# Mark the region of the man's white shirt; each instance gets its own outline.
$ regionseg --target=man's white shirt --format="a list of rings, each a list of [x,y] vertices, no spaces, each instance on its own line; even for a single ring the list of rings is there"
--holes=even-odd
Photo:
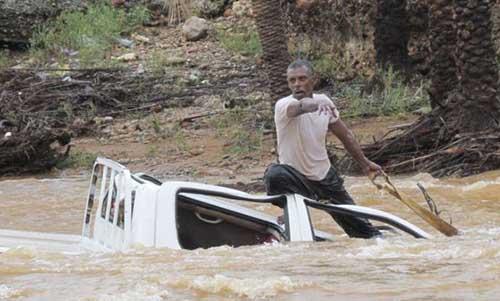
[[[334,109],[333,116],[323,113],[319,115],[318,111],[302,114],[291,118],[287,116],[287,110],[289,105],[299,101],[291,95],[281,99],[275,104],[275,121],[277,133],[278,153],[280,163],[290,165],[306,176],[308,179],[316,181],[322,180],[326,175],[331,166],[326,149],[326,138],[329,124],[336,122],[339,117],[339,113],[332,100],[323,94],[313,94],[313,99],[330,102]]]

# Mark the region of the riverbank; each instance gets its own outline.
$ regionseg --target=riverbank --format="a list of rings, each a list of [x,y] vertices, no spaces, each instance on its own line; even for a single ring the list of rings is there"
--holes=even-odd
[[[224,116],[210,116],[196,119],[181,126],[182,120],[200,113],[198,108],[186,108],[182,109],[169,109],[162,113],[139,119],[115,119],[107,127],[106,134],[94,137],[84,137],[74,140],[71,159],[75,163],[62,170],[65,174],[76,174],[90,169],[89,163],[97,156],[103,156],[117,161],[125,165],[132,171],[148,173],[163,180],[190,180],[234,186],[247,190],[262,190],[261,178],[267,165],[276,160],[273,136],[270,131],[263,134],[244,150],[237,148],[238,144],[249,143],[249,141],[236,141],[226,135],[215,124]],[[380,138],[390,129],[414,120],[417,116],[409,115],[388,117],[358,118],[346,120],[359,140],[366,143]],[[329,143],[342,147],[332,134],[328,139]],[[171,128],[176,128],[176,134],[165,136]],[[154,130],[154,126],[158,127],[162,130]]]
[[[9,87],[12,98],[17,99],[17,92],[22,91],[23,99],[40,100],[42,110],[24,106],[34,102],[24,102],[19,107],[14,100],[12,110],[20,109],[14,116],[20,116],[29,111],[49,119],[49,126],[66,126],[73,134],[69,156],[65,161],[57,163],[51,175],[80,173],[89,169],[96,156],[104,156],[122,163],[134,171],[143,171],[164,179],[203,179],[217,184],[240,183],[250,186],[259,181],[266,166],[276,158],[272,128],[272,105],[275,101],[268,94],[262,65],[261,50],[252,15],[236,14],[210,20],[207,36],[199,41],[187,41],[183,35],[182,26],[140,27],[112,48],[95,73],[75,75],[83,62],[77,55],[65,57],[62,63],[54,58],[44,61],[30,53],[13,53],[8,67],[17,70],[42,66],[46,68],[24,76],[19,82],[20,87]],[[321,92],[338,97],[338,105],[346,121],[351,124],[359,139],[366,142],[382,137],[390,127],[406,123],[417,118],[406,112],[425,102],[423,83],[412,87],[403,85],[393,72],[367,79],[360,76],[350,82],[337,82],[325,75],[319,87]],[[320,59],[319,69],[333,70],[336,60]],[[390,117],[364,117],[387,114],[395,114]],[[114,72],[112,68],[123,68],[121,72]],[[50,87],[45,90],[32,87]],[[27,119],[35,118],[31,112]]]

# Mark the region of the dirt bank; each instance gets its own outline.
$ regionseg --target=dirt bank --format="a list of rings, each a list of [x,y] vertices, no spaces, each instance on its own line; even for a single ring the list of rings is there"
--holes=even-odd
[[[103,156],[121,162],[135,172],[142,171],[164,180],[182,179],[199,181],[214,184],[222,184],[240,188],[245,190],[262,191],[263,187],[261,179],[267,165],[276,160],[273,137],[269,132],[263,135],[258,149],[247,152],[237,152],[232,149],[234,141],[221,135],[213,123],[217,116],[198,119],[178,129],[177,137],[164,137],[164,132],[157,133],[149,128],[152,124],[151,120],[157,120],[159,126],[167,131],[177,126],[181,120],[197,112],[197,108],[185,108],[181,109],[166,109],[163,115],[159,114],[139,120],[120,119],[114,120],[109,126],[114,129],[141,128],[141,131],[135,130],[126,134],[102,135],[98,137],[90,137],[75,139],[73,151],[77,153]],[[369,142],[375,138],[379,138],[390,129],[414,120],[416,116],[406,115],[404,116],[348,119],[347,122],[351,127],[360,141]],[[83,165],[77,168],[67,169],[64,173],[78,173],[86,169]],[[327,141],[341,147],[341,145],[333,135]],[[174,119],[161,118],[169,113],[177,115]]]

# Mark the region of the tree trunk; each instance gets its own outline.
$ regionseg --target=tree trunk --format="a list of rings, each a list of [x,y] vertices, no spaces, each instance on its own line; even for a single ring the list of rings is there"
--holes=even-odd
[[[454,0],[446,0],[442,1],[433,1],[430,5],[430,21],[429,36],[432,55],[431,64],[431,86],[429,91],[431,107],[435,108],[439,106],[444,107],[449,94],[455,90],[458,86],[457,67],[455,59],[457,40],[457,34],[454,17],[454,10],[452,5]]]
[[[0,0],[0,42],[19,44],[28,44],[34,28],[37,25],[41,24],[54,17],[64,10],[84,8],[84,0],[46,0],[42,1],[38,0]]]
[[[263,59],[268,76],[269,86],[271,90],[271,94],[276,98],[282,97],[289,94],[289,90],[286,79],[286,70],[291,60],[288,51],[287,42],[284,20],[279,0],[252,0],[254,11],[256,15],[256,22],[261,43],[263,50]]]
[[[374,46],[376,51],[376,58],[377,62],[381,67],[386,68],[390,66],[394,67],[396,70],[406,72],[409,68],[410,64],[407,47],[409,40],[409,30],[407,24],[408,17],[406,11],[406,0],[377,0],[377,7],[374,42]]]
[[[500,103],[497,97],[498,69],[492,37],[491,7],[493,3],[489,0],[470,1],[466,0],[456,0],[456,8],[458,32],[458,42],[457,47],[460,51],[458,58],[458,67],[460,71],[458,101],[460,113],[456,126],[463,132],[480,131],[498,127],[500,119]]]
[[[498,71],[492,37],[492,26],[490,18],[492,1],[488,0],[442,0],[431,5],[431,33],[433,53],[432,89],[437,105],[430,114],[423,116],[402,133],[363,147],[367,157],[384,166],[387,171],[405,173],[418,171],[430,173],[434,176],[446,176],[453,175],[466,176],[500,168],[500,103],[497,97]],[[352,160],[344,160],[338,165],[351,169]],[[457,56],[456,62],[457,74],[456,78],[446,78],[454,75],[455,60],[451,54],[455,52]],[[456,15],[455,24],[451,24],[453,11]],[[445,104],[440,103],[446,96],[449,101]],[[453,27],[457,28],[455,37]],[[452,42],[456,38],[456,45]]]

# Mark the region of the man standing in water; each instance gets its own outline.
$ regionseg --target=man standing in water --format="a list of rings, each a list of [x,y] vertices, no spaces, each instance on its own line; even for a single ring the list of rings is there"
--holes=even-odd
[[[273,164],[268,167],[263,177],[268,195],[291,193],[297,193],[309,198],[326,200],[335,204],[354,204],[353,200],[343,186],[343,180],[331,164],[327,154],[326,145],[326,137],[328,130],[335,134],[343,144],[345,148],[361,167],[365,174],[378,173],[382,171],[381,167],[366,158],[353,134],[339,117],[339,113],[334,104],[325,94],[313,94],[315,79],[312,66],[307,60],[297,60],[290,64],[287,70],[287,82],[293,94],[279,100],[275,106],[275,121],[277,133],[279,164]],[[333,214],[331,215],[350,237],[369,238],[381,234],[368,220],[345,215]]]

